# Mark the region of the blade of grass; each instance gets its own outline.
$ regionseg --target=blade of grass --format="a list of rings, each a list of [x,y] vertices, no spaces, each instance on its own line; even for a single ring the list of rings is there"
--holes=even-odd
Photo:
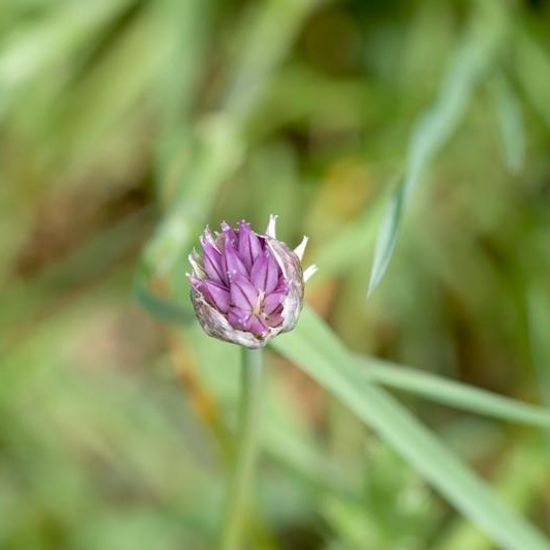
[[[397,236],[401,220],[407,180],[400,181],[400,183],[397,190],[390,201],[389,205],[383,217],[380,227],[375,247],[373,265],[368,290],[369,294],[377,288],[381,281],[389,265],[397,240]]]
[[[205,65],[203,55],[207,33],[206,29],[212,7],[210,2],[199,0],[189,0],[185,2],[174,0],[161,0],[156,6],[158,19],[157,38],[162,54],[158,77],[158,107],[160,114],[160,126],[156,152],[157,183],[162,190],[169,183],[165,180],[175,178],[174,165],[181,163],[182,152],[187,149],[191,141],[192,125],[192,111],[200,78]]]
[[[547,367],[548,364],[547,359],[550,355],[548,346],[547,331],[548,323],[550,319],[548,312],[548,296],[546,288],[546,283],[541,284],[537,281],[532,281],[525,290],[524,303],[525,310],[527,338],[528,342],[531,363],[535,378],[535,382],[541,399],[547,406],[550,406],[550,373]],[[550,432],[546,432],[546,450],[550,452]]]
[[[544,486],[548,479],[547,456],[542,447],[534,442],[522,442],[511,450],[503,466],[497,474],[495,484],[498,493],[505,495],[508,500],[513,503],[517,510],[527,511],[537,497],[539,487]],[[435,544],[434,550],[461,550],[465,548],[480,550],[490,550],[493,546],[490,541],[469,522],[461,520],[452,523],[449,528],[439,542]]]
[[[526,97],[542,120],[548,126],[550,126],[550,103],[548,99],[550,92],[550,82],[547,75],[550,74],[550,58],[547,51],[536,41],[532,39],[526,31],[519,31],[515,34],[514,67],[517,76],[519,84],[522,88]]]
[[[274,347],[350,408],[359,418],[372,428],[406,460],[454,506],[479,527],[496,543],[505,548],[542,550],[550,548],[550,544],[541,533],[494,496],[485,483],[456,456],[442,445],[436,437],[419,423],[397,402],[383,390],[369,383],[359,376],[350,355],[334,335],[310,310],[305,310],[298,329],[275,341]],[[319,346],[320,341],[324,341],[323,350]]]
[[[158,228],[145,251],[144,260],[151,271],[161,275],[169,272],[182,254],[189,250],[192,241],[202,229],[220,188],[226,178],[241,161],[245,145],[242,135],[247,119],[253,111],[261,97],[263,90],[273,71],[281,61],[299,29],[302,22],[315,4],[315,0],[301,0],[297,2],[279,2],[266,1],[260,6],[254,6],[254,17],[248,28],[253,29],[240,48],[240,55],[235,64],[236,69],[226,97],[219,112],[204,119],[200,125],[194,164],[183,176],[177,200]],[[270,41],[265,37],[277,37]]]
[[[540,407],[498,395],[490,392],[453,381],[429,373],[371,358],[355,356],[354,360],[357,367],[365,378],[388,387],[411,393],[438,403],[498,419],[502,419],[547,429],[550,429],[550,409]]]
[[[508,168],[512,173],[517,173],[522,169],[525,155],[525,141],[523,119],[521,107],[520,103],[514,91],[505,77],[501,74],[494,78],[490,87],[496,108],[504,157]]]
[[[370,357],[350,354],[349,361],[354,364],[358,374],[368,380],[391,388],[408,392],[447,406],[455,407],[466,411],[500,419],[507,420],[546,429],[550,428],[550,409],[522,402],[454,381],[446,379],[430,373],[420,371],[409,367]],[[328,356],[336,343],[327,339],[325,333],[314,331],[319,324],[311,323],[301,330],[307,330],[312,341],[317,341],[317,346]]]
[[[360,355],[350,355],[349,361],[354,364],[358,372],[365,380],[391,388],[413,394],[440,404],[477,414],[550,430],[550,409],[523,402],[429,373],[398,364]],[[172,302],[159,299],[144,288],[136,286],[136,298],[150,314],[162,321],[174,324],[188,324],[194,320],[194,314],[187,309]],[[320,340],[319,347],[329,354],[332,346],[323,346],[324,340]]]
[[[31,83],[33,79],[48,70],[68,53],[74,53],[80,46],[100,36],[99,30],[134,2],[134,0],[101,0],[90,3],[72,2],[66,3],[52,15],[29,26],[24,32],[14,33],[12,39],[4,45],[0,60],[0,116],[5,114],[12,102],[17,100],[17,95],[21,88]]]
[[[380,283],[386,271],[395,247],[403,213],[427,168],[455,132],[463,118],[474,93],[504,36],[503,21],[497,10],[490,10],[495,16],[491,19],[483,17],[476,18],[469,32],[457,49],[451,61],[436,101],[419,119],[413,129],[409,144],[402,183],[392,197],[382,220],[375,248],[373,264],[368,289],[370,295]]]

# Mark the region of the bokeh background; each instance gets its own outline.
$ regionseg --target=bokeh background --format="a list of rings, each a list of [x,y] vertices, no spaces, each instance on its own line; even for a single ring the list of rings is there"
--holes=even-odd
[[[209,549],[215,544],[231,453],[238,384],[238,350],[206,338],[189,319],[186,255],[204,224],[247,219],[262,230],[271,211],[279,214],[279,236],[296,245],[305,232],[312,238],[306,259],[320,267],[305,296],[350,349],[533,403],[550,402],[550,6],[545,1],[317,0],[0,0],[0,547],[4,549]],[[270,351],[263,447],[252,548],[486,550],[494,546],[342,405],[290,363]],[[399,392],[399,400],[487,480],[519,513],[550,534],[550,458],[541,431],[462,412]],[[377,236],[386,212],[397,196],[397,240],[388,269],[378,288],[367,297]]]

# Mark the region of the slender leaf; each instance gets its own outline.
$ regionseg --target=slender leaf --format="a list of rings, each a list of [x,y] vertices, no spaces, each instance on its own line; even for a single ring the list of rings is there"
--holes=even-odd
[[[382,220],[376,245],[372,271],[368,291],[369,294],[377,288],[381,281],[387,269],[397,241],[397,235],[400,224],[403,206],[405,189],[405,184],[402,182],[391,199],[387,211]]]
[[[547,483],[549,475],[547,456],[542,447],[535,442],[527,441],[522,441],[515,448],[511,449],[506,459],[496,475],[495,486],[499,494],[505,495],[508,501],[513,503],[517,510],[527,511],[538,497],[539,488]],[[433,546],[437,550],[461,550],[465,548],[480,550],[490,550],[493,545],[471,523],[460,520],[451,523],[444,536]]]
[[[379,383],[388,387],[408,392],[431,400],[441,404],[492,417],[517,422],[548,429],[550,425],[550,409],[540,407],[508,398],[480,389],[453,381],[428,373],[371,358],[355,356],[355,363],[367,380]]]
[[[451,503],[490,537],[496,543],[505,548],[516,549],[550,549],[550,543],[540,532],[515,513],[495,496],[481,479],[456,456],[442,445],[434,435],[420,424],[397,402],[383,390],[370,383],[359,375],[350,355],[326,326],[311,311],[305,310],[298,330],[276,340],[275,348],[292,361],[345,404],[362,420],[370,426]],[[318,346],[320,341],[324,342],[323,347]]]
[[[495,49],[503,34],[499,23],[473,29],[458,48],[450,64],[438,97],[433,106],[420,117],[413,129],[409,144],[403,182],[396,191],[388,206],[380,226],[368,290],[369,294],[375,290],[380,283],[386,271],[395,247],[403,213],[414,191],[429,165],[457,129],[465,114],[472,97],[494,54]]]
[[[69,51],[76,52],[77,48],[101,35],[99,31],[120,13],[134,3],[133,0],[101,0],[94,2],[72,2],[66,3],[52,15],[37,22],[28,28],[26,34],[14,33],[12,39],[3,46],[0,56],[0,115],[4,115],[13,101],[17,100],[18,94],[22,87],[32,82],[33,79],[44,74]]]
[[[254,17],[249,26],[251,32],[246,36],[241,49],[243,59],[237,59],[235,73],[219,113],[205,118],[200,126],[195,155],[196,161],[183,176],[185,189],[181,189],[177,199],[153,236],[145,252],[144,260],[151,270],[161,274],[169,273],[183,253],[189,249],[192,241],[204,225],[222,184],[242,160],[245,146],[241,135],[247,119],[259,102],[265,86],[275,69],[284,57],[303,21],[315,4],[315,0],[286,1],[282,2],[266,2],[254,7]]]
[[[191,140],[192,118],[193,103],[205,64],[203,60],[207,25],[212,7],[210,2],[202,0],[189,0],[182,2],[175,0],[161,0],[153,6],[158,10],[156,16],[158,20],[157,40],[162,54],[158,72],[158,106],[161,120],[158,141],[156,148],[156,158],[157,184],[163,189],[174,177],[174,165],[180,169],[182,153],[189,147]]]
[[[517,173],[522,169],[525,155],[525,142],[523,117],[520,103],[514,91],[506,79],[503,75],[500,75],[491,82],[491,90],[494,98],[498,119],[503,150],[508,169],[512,172]]]
[[[438,403],[474,413],[546,429],[550,427],[550,408],[537,406],[501,396],[494,393],[440,377],[440,376],[379,359],[346,352],[342,344],[333,338],[327,339],[325,334],[316,330],[319,326],[318,322],[305,324],[301,322],[301,332],[307,331],[311,341],[317,341],[316,346],[328,356],[332,353],[336,344],[340,347],[340,353],[348,353],[348,362],[353,364],[358,375],[369,381],[426,398]]]
[[[515,59],[514,68],[517,75],[518,81],[524,92],[527,99],[546,126],[550,126],[550,103],[548,99],[550,92],[550,81],[548,77],[550,70],[550,57],[547,51],[537,42],[530,37],[527,32],[517,32],[515,44]]]

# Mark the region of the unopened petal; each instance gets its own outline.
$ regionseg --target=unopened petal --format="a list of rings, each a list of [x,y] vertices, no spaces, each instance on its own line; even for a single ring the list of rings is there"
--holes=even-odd
[[[238,245],[238,239],[237,235],[232,227],[224,221],[221,225],[221,227],[225,240],[225,244],[230,243],[236,248]]]
[[[252,314],[251,314],[250,310],[244,309],[234,306],[230,308],[227,316],[228,320],[233,327],[240,330],[246,330],[248,322]]]
[[[241,259],[232,243],[226,242],[224,249],[224,256],[226,264],[227,276],[231,281],[238,274],[245,276],[249,275],[248,274],[246,267]]]
[[[264,336],[269,331],[269,327],[263,319],[255,315],[251,315],[246,324],[246,330],[258,336]]]
[[[280,271],[277,263],[268,250],[266,249],[262,255],[258,256],[252,267],[250,275],[252,283],[257,289],[265,292],[266,294],[274,291],[278,284]]]
[[[264,301],[263,312],[267,315],[272,314],[281,304],[285,296],[285,293],[271,293],[265,297]]]
[[[253,232],[248,224],[242,221],[239,225],[238,246],[239,255],[248,269],[250,270],[256,257],[261,253],[262,249],[258,236]]]
[[[283,321],[282,308],[279,308],[280,310],[273,313],[266,318],[266,322],[269,326],[273,328],[277,327],[281,325]]]
[[[225,313],[229,310],[230,304],[230,295],[229,291],[220,285],[211,281],[202,281],[199,288],[204,294],[210,303],[220,311]]]
[[[204,269],[209,278],[219,283],[227,283],[225,264],[224,260],[220,252],[208,241],[204,241],[202,244],[204,252],[204,260],[203,258]]]
[[[231,302],[234,306],[251,311],[255,307],[258,300],[258,293],[256,289],[248,279],[241,275],[236,275],[234,279],[231,282],[230,288]]]

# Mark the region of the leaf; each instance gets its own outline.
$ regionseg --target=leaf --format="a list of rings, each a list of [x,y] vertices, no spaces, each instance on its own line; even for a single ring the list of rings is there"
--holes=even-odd
[[[367,380],[392,388],[408,392],[431,400],[438,403],[494,418],[512,421],[542,428],[550,428],[550,409],[518,401],[419,370],[371,357],[367,357],[347,352],[340,341],[333,337],[327,340],[326,331],[320,331],[320,321],[304,323],[301,318],[300,331],[308,331],[310,340],[316,342],[316,346],[329,356],[337,345],[341,353],[347,353],[349,364],[354,364],[357,374]],[[306,306],[305,315],[311,315],[310,309]]]
[[[546,126],[550,128],[550,103],[548,99],[550,92],[550,80],[547,78],[550,70],[550,58],[546,49],[529,35],[524,29],[514,34],[515,41],[514,46],[514,56],[515,60],[514,67],[518,82],[522,88],[526,98],[531,104],[534,109]]]
[[[473,95],[491,59],[502,34],[499,24],[495,24],[471,33],[458,48],[450,64],[438,97],[433,106],[420,116],[413,129],[409,143],[403,181],[390,201],[382,220],[378,235],[368,289],[370,295],[380,283],[387,269],[395,247],[403,213],[418,184],[421,180],[428,166],[454,133],[462,120]]]
[[[518,401],[421,371],[372,358],[354,356],[355,363],[365,378],[373,382],[379,383],[388,387],[408,392],[431,400],[441,404],[492,417],[526,424],[543,428],[550,429],[550,410],[545,408]]]
[[[539,488],[547,483],[549,475],[547,456],[543,447],[536,442],[527,440],[523,440],[508,452],[508,455],[496,474],[495,479],[496,490],[512,503],[516,509],[526,513],[538,498]],[[493,545],[470,523],[459,519],[450,524],[439,541],[434,544],[434,550],[461,550],[465,548],[474,548],[478,550],[490,550]]]
[[[202,0],[189,0],[182,2],[175,0],[164,0],[155,4],[157,27],[156,35],[157,49],[161,52],[157,77],[157,91],[156,95],[160,117],[159,134],[156,145],[156,183],[160,188],[160,195],[168,182],[182,179],[181,173],[189,160],[182,152],[188,150],[191,144],[193,103],[197,92],[201,74],[204,69],[204,53],[207,24],[210,24],[211,6]]]
[[[525,153],[525,140],[523,118],[520,103],[514,91],[507,80],[503,75],[500,75],[491,82],[491,90],[495,103],[504,155],[508,169],[515,174],[523,168]]]
[[[368,382],[356,369],[353,358],[334,335],[311,310],[305,309],[299,328],[275,341],[274,347],[345,404],[363,421],[373,429],[454,506],[480,528],[497,544],[505,548],[538,550],[550,548],[550,544],[539,531],[495,497],[485,483],[404,408],[383,390]]]
[[[4,42],[0,58],[0,90],[2,99],[0,103],[0,116],[4,115],[14,102],[25,96],[19,93],[24,86],[31,84],[37,77],[50,73],[52,67],[70,52],[75,53],[88,43],[92,43],[102,35],[100,31],[134,3],[130,0],[101,0],[91,3],[63,3],[61,8],[53,10],[53,16],[41,18],[28,27],[24,33],[18,32],[11,35],[9,41]]]
[[[401,184],[391,200],[386,213],[382,221],[375,249],[373,265],[368,290],[369,295],[378,287],[387,269],[396,244],[398,230],[400,222],[404,197],[404,185]]]
[[[245,144],[243,140],[243,129],[260,101],[265,88],[275,70],[284,58],[303,22],[316,4],[315,0],[286,1],[282,2],[266,2],[252,8],[249,28],[251,32],[245,36],[239,50],[242,54],[235,61],[234,73],[218,113],[204,117],[200,124],[193,149],[193,163],[184,172],[177,186],[177,199],[171,200],[169,210],[155,231],[144,252],[144,261],[156,274],[165,275],[171,271],[183,254],[188,252],[194,239],[202,231],[222,185],[243,159]]]

